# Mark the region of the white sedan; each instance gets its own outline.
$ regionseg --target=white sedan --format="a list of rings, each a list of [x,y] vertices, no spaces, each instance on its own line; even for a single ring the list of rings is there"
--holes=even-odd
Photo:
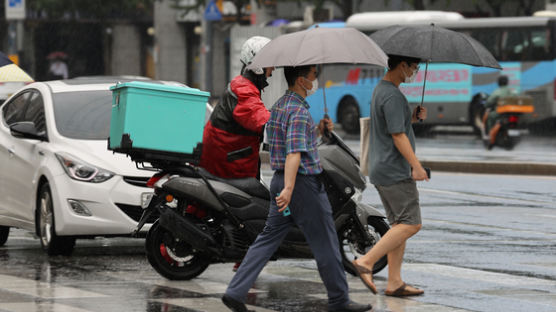
[[[152,172],[137,169],[135,164],[124,155],[107,150],[107,140],[109,132],[112,97],[109,87],[117,81],[108,81],[82,79],[33,83],[17,92],[0,107],[1,120],[0,125],[0,247],[7,241],[10,227],[22,228],[36,233],[44,250],[51,255],[72,253],[76,238],[100,236],[129,235],[133,230],[152,191],[145,185]]]

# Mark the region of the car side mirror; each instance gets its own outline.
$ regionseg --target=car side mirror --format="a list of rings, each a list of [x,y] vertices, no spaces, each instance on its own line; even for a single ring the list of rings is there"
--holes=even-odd
[[[10,126],[10,131],[12,135],[17,138],[28,139],[33,139],[42,141],[46,141],[46,135],[42,132],[38,132],[34,123],[32,122],[26,121],[24,122],[16,122]]]

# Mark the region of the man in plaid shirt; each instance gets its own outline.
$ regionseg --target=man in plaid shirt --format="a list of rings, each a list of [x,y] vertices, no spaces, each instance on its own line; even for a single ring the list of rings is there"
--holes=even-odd
[[[358,304],[349,299],[348,288],[339,250],[339,244],[331,209],[324,187],[318,176],[322,171],[317,149],[317,140],[319,133],[323,133],[324,129],[332,130],[333,124],[329,119],[322,119],[317,129],[308,111],[309,105],[304,99],[318,89],[316,66],[301,66],[299,67],[286,67],[284,70],[289,90],[272,106],[271,115],[266,127],[270,146],[271,167],[275,172],[270,185],[271,205],[264,230],[250,247],[240,267],[230,283],[222,300],[233,311],[247,311],[244,301],[249,290],[270,258],[275,252],[289,231],[290,227],[295,224],[302,230],[317,262],[318,270],[328,292],[328,311],[367,311],[372,309],[371,305]],[[288,215],[285,211],[291,211]]]

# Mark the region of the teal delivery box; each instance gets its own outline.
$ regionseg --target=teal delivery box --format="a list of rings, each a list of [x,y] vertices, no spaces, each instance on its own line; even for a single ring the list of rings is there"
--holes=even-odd
[[[195,158],[200,157],[200,152],[205,118],[206,104],[210,94],[193,88],[152,83],[134,81],[118,84],[111,87],[113,98],[110,128],[109,149],[130,155],[132,159],[137,155],[150,155],[156,157],[160,155],[168,155],[179,159],[187,156]]]

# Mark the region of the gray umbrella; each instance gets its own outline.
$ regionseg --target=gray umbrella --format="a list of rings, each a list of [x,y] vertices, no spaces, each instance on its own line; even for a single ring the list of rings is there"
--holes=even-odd
[[[501,69],[500,65],[488,50],[480,43],[468,35],[432,25],[425,26],[393,26],[385,28],[374,33],[370,36],[387,54],[391,54],[418,58],[426,62],[443,62],[458,63],[476,66],[481,66]]]
[[[310,29],[296,32],[279,36],[271,41],[260,50],[254,57],[252,62],[246,69],[289,66],[298,66],[320,64],[338,63],[357,64],[369,64],[387,67],[387,63],[388,57],[376,43],[363,33],[353,28],[321,28],[318,27]],[[325,89],[323,86],[323,94],[325,113],[325,118],[328,118],[327,111]]]
[[[265,46],[262,50],[257,53],[248,69],[255,68],[290,66],[297,66],[319,64],[335,63],[364,64],[372,64],[387,67],[387,56],[377,44],[367,36],[356,29],[350,28],[317,28],[310,29],[282,35],[274,39]]]
[[[391,26],[378,31],[372,34],[371,37],[387,54],[412,57],[420,59],[426,63],[422,97],[420,106],[423,105],[427,74],[429,62],[440,62],[459,63],[463,64],[501,69],[500,65],[488,50],[480,43],[466,34],[453,31],[432,24],[425,26]]]

